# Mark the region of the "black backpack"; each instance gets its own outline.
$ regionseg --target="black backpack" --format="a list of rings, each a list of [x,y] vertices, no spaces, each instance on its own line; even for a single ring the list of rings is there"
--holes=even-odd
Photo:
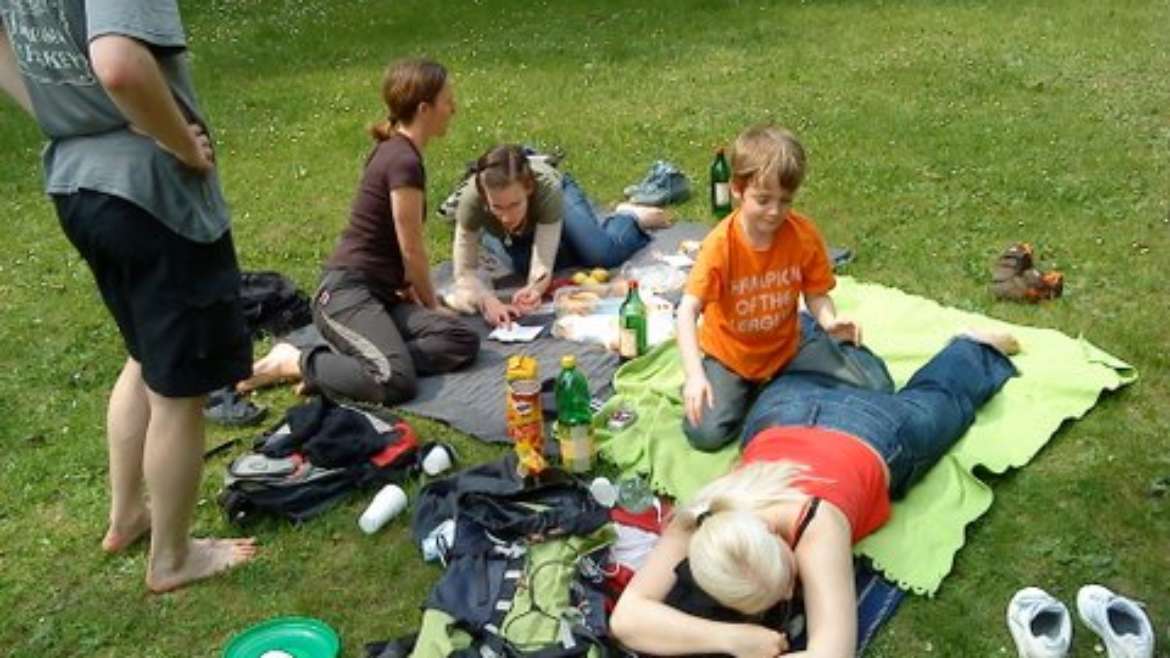
[[[256,272],[242,272],[240,293],[247,327],[253,338],[259,338],[263,335],[280,336],[294,329],[310,324],[312,320],[308,297],[289,279],[274,271],[260,271]]]
[[[378,416],[366,411],[338,405],[319,398],[288,411],[283,421],[255,441],[253,450],[228,464],[224,487],[217,499],[229,523],[244,527],[264,517],[283,518],[298,524],[317,516],[338,504],[354,491],[377,489],[389,483],[401,484],[420,471],[420,446],[414,430],[402,419],[392,415]],[[363,446],[362,450],[353,450],[352,446]]]

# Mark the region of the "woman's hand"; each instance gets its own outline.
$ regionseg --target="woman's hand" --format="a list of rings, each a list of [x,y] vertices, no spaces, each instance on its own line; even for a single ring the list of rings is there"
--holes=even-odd
[[[506,327],[511,325],[512,321],[521,315],[520,311],[512,305],[503,303],[493,296],[490,295],[485,297],[481,305],[481,313],[487,323],[494,327],[502,325]]]
[[[693,377],[687,377],[684,386],[684,407],[687,418],[691,425],[696,426],[700,423],[704,408],[712,408],[714,403],[713,389],[704,374]]]
[[[727,634],[728,653],[738,658],[776,658],[788,649],[788,643],[785,635],[776,631],[757,625],[749,624],[737,625],[734,632]]]
[[[535,284],[531,284],[519,290],[512,296],[512,306],[518,311],[525,313],[529,313],[533,311],[540,305],[543,292]]]

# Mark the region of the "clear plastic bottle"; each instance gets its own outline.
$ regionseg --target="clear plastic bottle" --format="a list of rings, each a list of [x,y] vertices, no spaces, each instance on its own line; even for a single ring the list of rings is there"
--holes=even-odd
[[[587,472],[592,469],[595,449],[590,404],[590,395],[587,379],[577,367],[575,355],[564,355],[561,361],[562,369],[555,382],[555,395],[557,407],[557,420],[556,435],[564,468],[568,471],[578,473]]]

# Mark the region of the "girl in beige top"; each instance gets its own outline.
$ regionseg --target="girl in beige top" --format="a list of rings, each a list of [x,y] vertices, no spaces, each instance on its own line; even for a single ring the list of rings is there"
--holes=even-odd
[[[572,177],[537,157],[529,157],[519,145],[499,145],[484,153],[459,191],[455,215],[454,260],[455,288],[446,301],[453,307],[467,313],[480,313],[490,325],[504,324],[537,308],[555,269],[570,268],[617,267],[650,241],[648,231],[669,226],[669,216],[661,208],[620,203],[612,214],[601,216]],[[527,273],[527,283],[504,303],[475,275],[481,241],[498,253],[508,254],[514,271]]]

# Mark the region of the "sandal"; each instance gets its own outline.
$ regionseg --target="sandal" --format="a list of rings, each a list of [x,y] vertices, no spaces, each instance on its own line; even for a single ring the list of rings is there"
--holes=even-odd
[[[241,427],[254,425],[260,422],[266,415],[268,409],[256,405],[244,398],[231,387],[227,387],[211,392],[204,404],[203,414],[206,419],[217,424],[232,427]]]

